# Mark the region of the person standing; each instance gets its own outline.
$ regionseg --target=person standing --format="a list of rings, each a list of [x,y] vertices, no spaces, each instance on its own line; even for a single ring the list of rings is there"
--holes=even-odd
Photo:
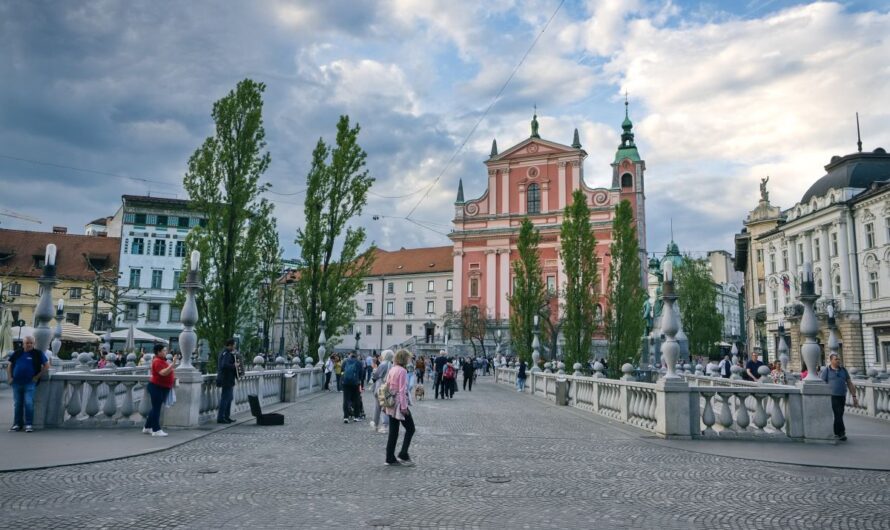
[[[150,379],[147,389],[151,402],[151,409],[144,425],[142,433],[154,436],[164,437],[169,435],[160,428],[160,418],[161,408],[174,385],[175,377],[174,371],[177,363],[168,363],[166,357],[168,348],[158,343],[154,348],[154,355],[150,368]]]
[[[837,353],[831,353],[829,356],[829,364],[820,374],[820,378],[829,385],[831,396],[831,405],[834,418],[833,428],[835,436],[841,441],[847,441],[843,416],[845,410],[846,394],[848,389],[852,397],[854,405],[858,405],[858,397],[850,375],[846,369],[840,365],[840,360]]]
[[[417,382],[422,385],[424,381],[424,374],[426,370],[426,365],[424,357],[418,357],[415,363],[415,371]]]
[[[332,357],[334,360],[334,365],[333,370],[335,375],[336,381],[337,392],[342,392],[342,363],[340,358],[338,354],[333,354]]]
[[[376,351],[373,356],[370,354],[367,355],[364,361],[365,371],[363,380],[366,384],[371,382],[373,372],[375,368],[374,363],[375,358],[376,360]]]
[[[410,354],[407,350],[401,349],[394,356],[394,365],[390,368],[386,381],[395,396],[394,406],[385,410],[389,418],[389,430],[386,448],[386,464],[392,466],[414,466],[408,451],[415,431],[415,427],[412,415],[409,409],[408,380],[406,367],[410,358]],[[405,432],[400,452],[396,456],[395,449],[397,444],[400,425],[404,427]]]
[[[766,366],[763,362],[759,360],[758,352],[752,352],[751,358],[747,363],[745,367],[745,371],[746,379],[750,381],[759,381],[760,377],[761,377],[758,371],[761,366]]]
[[[29,433],[33,432],[34,398],[36,387],[41,377],[48,371],[49,363],[45,354],[35,348],[35,338],[29,335],[24,337],[22,350],[16,351],[10,355],[7,367],[7,381],[11,382],[14,400],[14,422],[9,431],[22,431]]]
[[[732,362],[729,354],[726,354],[719,364],[719,373],[722,378],[730,378],[731,374]]]
[[[364,375],[363,364],[357,357],[356,353],[352,352],[343,365],[342,385],[343,391],[343,422],[348,424],[351,419],[354,422],[358,422],[362,413],[360,384],[362,384]]]
[[[331,355],[325,362],[324,367],[324,374],[325,376],[323,390],[330,391],[330,382],[334,367],[333,359]]]
[[[221,388],[217,418],[217,423],[224,424],[232,423],[235,421],[230,417],[235,385],[237,376],[235,356],[235,339],[228,339],[225,344],[225,348],[219,355],[216,385]]]
[[[523,392],[527,376],[526,371],[526,365],[524,360],[520,360],[519,367],[517,374],[517,388],[518,392]]]
[[[473,359],[465,358],[462,364],[463,382],[463,389],[466,391],[472,391],[472,388],[474,380],[475,370],[476,368]],[[467,388],[469,383],[469,389]]]
[[[384,413],[381,424],[381,415],[382,409],[379,402],[376,398],[377,392],[386,380],[386,377],[392,365],[394,355],[393,351],[387,349],[382,352],[382,360],[376,368],[372,376],[373,385],[372,387],[375,398],[374,412],[371,424],[371,429],[376,431],[381,434],[386,433],[388,426],[388,416]]]
[[[443,400],[445,397],[445,385],[443,379],[443,372],[448,360],[446,356],[446,352],[444,350],[440,350],[439,355],[434,359],[435,376],[434,389],[435,395],[435,399],[439,399],[440,394]]]

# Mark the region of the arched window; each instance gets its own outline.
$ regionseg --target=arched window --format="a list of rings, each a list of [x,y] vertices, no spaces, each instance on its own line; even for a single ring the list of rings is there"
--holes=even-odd
[[[836,297],[841,295],[841,276],[838,274],[834,276],[834,293]]]
[[[624,188],[629,188],[633,186],[633,177],[630,173],[626,173],[622,175],[621,182],[621,187]]]
[[[527,213],[532,214],[540,213],[540,195],[539,188],[537,184],[530,184],[527,189]]]

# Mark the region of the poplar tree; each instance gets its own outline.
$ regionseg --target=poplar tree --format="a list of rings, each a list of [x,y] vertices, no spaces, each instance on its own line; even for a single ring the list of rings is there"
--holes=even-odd
[[[681,315],[683,329],[688,338],[690,355],[694,356],[701,355],[709,356],[717,352],[723,325],[723,317],[717,309],[716,303],[717,291],[705,260],[693,259],[687,256],[684,260],[683,265],[676,268],[674,273],[677,284],[678,301]]]
[[[197,332],[200,337],[207,340],[212,352],[221,350],[226,339],[239,332],[253,333],[257,326],[256,301],[263,259],[279,256],[273,205],[260,195],[270,186],[259,182],[272,160],[266,146],[262,115],[264,84],[246,78],[224,97],[213,104],[212,115],[215,125],[215,135],[207,138],[190,158],[183,183],[191,202],[191,207],[203,216],[201,224],[193,228],[186,239],[187,250],[200,250],[203,287],[197,294],[199,317]],[[183,262],[183,277],[190,267],[188,251]],[[211,368],[217,356],[210,355]],[[184,298],[181,293],[178,298],[180,304]]]
[[[572,195],[572,203],[565,208],[564,217],[561,228],[561,255],[566,276],[565,291],[565,316],[562,330],[564,338],[564,361],[569,369],[577,362],[584,364],[589,360],[593,333],[595,329],[598,276],[596,257],[596,241],[590,221],[590,213],[585,194],[582,190],[575,190]]]
[[[539,314],[543,319],[542,310],[547,302],[547,292],[542,277],[542,269],[538,249],[541,234],[527,217],[522,220],[517,243],[518,259],[513,262],[514,281],[513,294],[508,298],[511,310],[509,325],[513,351],[527,363],[531,362],[534,317]]]
[[[610,247],[611,262],[608,284],[608,307],[605,320],[609,346],[608,363],[610,375],[615,376],[619,374],[622,365],[636,361],[641,345],[641,338],[644,331],[645,322],[641,316],[642,306],[647,296],[642,285],[638,238],[633,216],[633,210],[629,201],[623,200],[617,205],[612,232],[612,243]]]
[[[365,228],[349,224],[361,213],[367,202],[367,193],[374,181],[365,167],[367,155],[357,142],[360,126],[351,127],[348,116],[340,116],[337,126],[336,145],[330,148],[320,137],[313,152],[312,162],[308,176],[304,211],[305,225],[297,231],[296,242],[301,247],[301,262],[294,290],[308,356],[316,357],[319,343],[321,311],[326,311],[326,333],[328,337],[338,335],[354,320],[357,308],[353,298],[364,288],[364,278],[370,272],[374,256],[374,248],[363,249],[366,239]]]

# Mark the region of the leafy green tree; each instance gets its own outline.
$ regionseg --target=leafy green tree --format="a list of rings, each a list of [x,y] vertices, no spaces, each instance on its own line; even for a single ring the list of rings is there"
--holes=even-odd
[[[301,248],[302,265],[293,291],[299,302],[300,321],[308,355],[317,357],[321,312],[326,311],[326,336],[336,336],[354,320],[356,312],[354,296],[364,288],[363,278],[370,272],[374,257],[374,247],[362,250],[366,237],[364,228],[349,225],[350,221],[360,214],[367,202],[367,193],[374,181],[365,169],[366,153],[357,143],[360,126],[350,127],[348,116],[341,116],[337,125],[336,146],[330,148],[321,137],[316,146],[307,180],[308,187],[304,207],[305,225],[297,231],[296,242]],[[333,255],[339,246],[339,256]]]
[[[574,190],[572,197],[572,203],[566,207],[561,230],[561,253],[566,277],[565,290],[565,313],[562,331],[564,338],[564,361],[569,369],[576,362],[584,364],[589,360],[592,338],[596,325],[596,302],[599,295],[597,291],[598,279],[596,241],[590,221],[590,213],[585,194],[582,190]]]
[[[513,262],[514,282],[513,294],[509,298],[511,312],[509,325],[513,351],[523,360],[530,364],[532,358],[531,342],[533,338],[534,316],[542,316],[542,310],[547,301],[546,289],[542,277],[542,269],[538,249],[540,234],[529,219],[525,218],[522,222],[517,243],[518,259]]]
[[[641,315],[641,309],[646,297],[642,282],[638,238],[633,216],[633,210],[629,201],[623,199],[617,207],[612,232],[612,243],[610,247],[611,263],[608,282],[608,306],[605,319],[607,336],[609,340],[608,364],[610,373],[613,377],[621,374],[621,366],[637,359],[640,349],[645,323]]]
[[[187,249],[201,251],[201,269],[204,288],[198,293],[197,300],[200,318],[197,328],[198,335],[207,340],[212,352],[221,350],[226,339],[237,333],[253,335],[257,327],[256,299],[264,254],[279,256],[278,250],[268,248],[273,235],[277,233],[275,220],[272,216],[273,206],[260,195],[268,188],[268,184],[261,184],[260,179],[270,164],[270,154],[264,150],[266,146],[262,115],[264,84],[246,78],[224,97],[213,104],[212,114],[215,124],[215,135],[207,138],[190,158],[184,184],[194,210],[204,215],[202,223],[191,231],[186,239]],[[183,269],[188,270],[189,256],[185,256]],[[217,356],[210,355],[211,366]]]
[[[705,260],[692,259],[686,255],[683,265],[675,269],[675,279],[677,283],[677,291],[683,329],[689,340],[689,348],[691,356],[702,355],[710,356],[717,353],[717,344],[721,338],[721,332],[723,325],[723,316],[717,311],[716,300],[717,293]]]

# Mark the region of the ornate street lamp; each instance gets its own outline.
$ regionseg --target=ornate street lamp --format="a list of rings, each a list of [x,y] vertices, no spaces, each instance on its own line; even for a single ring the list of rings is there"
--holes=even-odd
[[[52,289],[58,282],[56,275],[56,245],[51,243],[46,246],[43,274],[38,280],[40,287],[40,297],[37,304],[34,317],[37,325],[34,331],[35,345],[38,350],[45,352],[50,351],[50,341],[52,333],[48,325],[53,316],[52,301]]]
[[[324,363],[326,350],[325,322],[326,318],[326,312],[322,310],[321,314],[320,327],[319,344],[317,352],[318,352],[318,362],[320,365]]]
[[[674,305],[678,297],[675,293],[672,269],[672,262],[669,260],[665,260],[663,267],[664,278],[662,299],[667,307],[664,308],[662,320],[662,330],[665,335],[665,341],[661,348],[662,352],[662,356],[666,370],[665,379],[679,379],[680,377],[676,373],[675,369],[680,350],[680,346],[677,340],[676,335],[679,330],[679,324],[676,313],[674,309]]]
[[[57,304],[56,319],[57,323],[53,335],[53,339],[51,343],[51,348],[53,357],[58,358],[58,354],[61,348],[62,326],[64,311],[64,303],[63,299],[59,299]]]
[[[801,349],[801,356],[809,373],[803,382],[822,382],[816,374],[821,349],[816,340],[819,327],[818,321],[814,309],[814,301],[820,297],[815,293],[812,263],[806,262],[803,266],[803,276],[799,298],[803,304],[804,309],[800,324],[800,332],[804,339]]]
[[[787,372],[789,359],[788,352],[788,347],[785,338],[784,320],[779,320],[778,327],[778,336],[779,340],[778,349],[778,355],[782,368],[782,372]]]
[[[202,288],[199,269],[200,257],[200,252],[196,250],[191,253],[190,269],[187,275],[187,281],[180,285],[186,290],[186,299],[181,312],[181,321],[183,325],[183,330],[179,336],[179,342],[182,359],[181,363],[177,370],[182,371],[191,371],[195,370],[191,363],[191,358],[197,346],[197,335],[193,328],[198,320],[198,313],[195,296],[197,291]]]

